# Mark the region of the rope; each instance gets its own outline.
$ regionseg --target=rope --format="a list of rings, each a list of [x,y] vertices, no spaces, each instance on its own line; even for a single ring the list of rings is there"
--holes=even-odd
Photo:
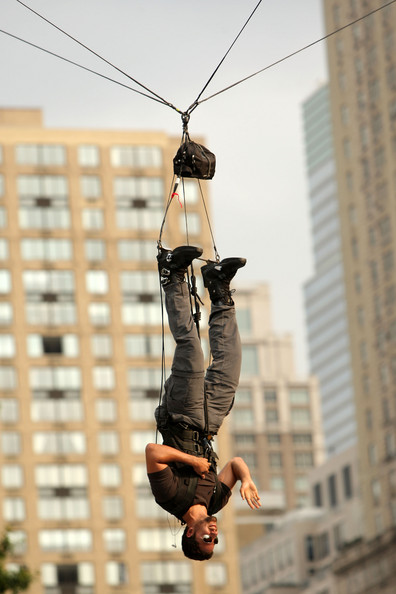
[[[234,40],[221,60],[199,94],[194,102],[190,106],[187,110],[187,113],[191,113],[197,106],[200,98],[212,80],[223,63],[233,47],[251,19],[258,8],[262,1],[263,0],[259,0],[258,4],[256,6],[239,32]]]
[[[155,101],[164,105],[169,105],[167,103],[136,89],[133,88],[121,82],[111,78],[96,71],[80,64],[44,48],[8,32],[4,30],[0,29],[0,33],[2,33],[35,48],[48,54],[58,58],[79,68],[89,72],[96,75],[125,88]]]
[[[96,52],[64,30],[35,10],[30,7],[21,0],[15,0],[20,4],[40,18],[65,35],[97,57],[137,84],[159,100],[163,103],[167,105],[179,113],[181,113],[179,109],[143,84],[141,83],[131,76],[100,55]]]
[[[25,40],[17,36],[0,29],[0,32],[16,39],[61,59],[67,62],[142,95],[170,107],[181,115],[188,115],[201,104],[225,92],[263,72],[268,70],[295,56],[300,53],[329,38],[378,12],[394,4],[396,0],[391,0],[379,7],[324,36],[302,47],[257,71],[247,76],[207,97],[200,99],[203,93],[213,78],[245,27],[254,13],[257,9],[261,1],[257,5],[247,21],[206,84],[204,88],[195,100],[186,111],[182,111],[166,100],[120,69],[92,50],[34,10],[25,4],[20,0],[15,0],[19,3],[53,26],[73,40],[127,77],[146,90],[154,96],[148,95],[88,68]]]
[[[389,6],[395,3],[396,0],[392,0],[387,3],[377,8],[347,24],[342,26],[337,29],[289,54],[252,74],[247,76],[240,80],[209,96],[199,101],[198,100],[194,106],[194,110],[199,105],[219,95],[265,71],[273,67],[278,65],[304,51],[325,40],[367,18]]]

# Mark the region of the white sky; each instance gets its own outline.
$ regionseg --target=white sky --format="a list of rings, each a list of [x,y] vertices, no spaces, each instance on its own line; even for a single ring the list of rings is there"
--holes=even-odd
[[[216,176],[211,183],[212,220],[216,242],[221,257],[236,255],[248,257],[248,265],[237,274],[240,281],[268,281],[271,290],[275,332],[290,333],[295,337],[297,368],[300,373],[307,373],[302,285],[312,275],[312,266],[301,103],[327,79],[326,50],[324,42],[202,104],[193,112],[189,127],[191,137],[204,135],[207,145],[217,156]],[[180,109],[185,110],[196,98],[255,6],[258,0],[69,0],[23,0],[31,7]],[[0,107],[41,107],[46,126],[161,130],[176,136],[181,135],[181,119],[175,111],[6,36],[0,33],[0,79],[2,83]],[[322,0],[264,0],[202,97],[208,96],[323,36]],[[2,0],[2,29],[129,85],[134,84],[13,0]]]

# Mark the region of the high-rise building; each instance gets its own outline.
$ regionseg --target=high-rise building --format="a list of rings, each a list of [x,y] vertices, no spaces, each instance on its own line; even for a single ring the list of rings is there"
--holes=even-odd
[[[310,495],[307,473],[324,460],[323,441],[317,380],[313,377],[301,377],[295,372],[293,343],[290,334],[282,335],[273,330],[268,286],[263,283],[249,287],[237,285],[235,297],[238,321],[242,342],[242,368],[239,388],[236,395],[235,404],[230,416],[234,454],[242,457],[248,464],[260,492],[262,509],[254,514],[249,513],[245,503],[236,498],[237,519],[239,531],[239,541],[241,546],[264,534],[285,511],[306,505]]]
[[[336,177],[330,104],[330,91],[328,85],[324,85],[309,97],[303,104],[303,110],[311,224],[313,240],[314,274],[304,287],[307,335],[310,370],[319,379],[322,420],[326,452],[329,457],[347,449],[356,442],[356,416],[354,399],[345,290]]]
[[[346,1],[324,0],[327,33],[354,22],[351,26],[328,38],[328,52],[335,160],[349,332],[356,410],[361,492],[363,500],[364,542],[346,554],[337,567],[340,580],[340,592],[363,592],[373,591],[394,592],[396,588],[394,571],[396,522],[396,297],[395,259],[396,249],[396,175],[395,162],[396,138],[396,5],[379,0]],[[370,11],[376,12],[362,19]]]
[[[45,129],[39,110],[4,109],[0,111],[0,457],[1,524],[11,526],[15,543],[14,562],[23,563],[41,574],[29,591],[33,594],[104,594],[207,593],[218,587],[230,594],[239,592],[238,559],[232,505],[221,513],[219,550],[212,562],[201,566],[184,558],[180,548],[173,547],[177,525],[153,500],[145,473],[144,449],[147,442],[155,440],[153,413],[161,384],[161,307],[155,248],[172,177],[172,161],[179,141],[162,133],[93,130]],[[189,239],[203,248],[210,258],[210,236],[196,182],[185,180]],[[163,241],[170,248],[185,242],[185,212],[175,199],[168,212]],[[219,437],[219,454],[228,457],[226,429]],[[168,370],[173,348],[166,328],[165,341],[166,363]]]

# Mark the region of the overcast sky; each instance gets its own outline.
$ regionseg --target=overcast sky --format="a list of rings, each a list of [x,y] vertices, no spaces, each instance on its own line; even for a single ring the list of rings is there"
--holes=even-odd
[[[203,103],[193,112],[189,127],[191,137],[204,136],[208,147],[217,155],[217,171],[210,187],[214,233],[220,256],[241,255],[248,257],[248,266],[238,274],[243,283],[263,281],[270,285],[275,331],[294,335],[298,371],[302,374],[307,372],[302,286],[312,273],[312,263],[301,103],[327,80],[326,49],[323,42],[281,64]],[[184,111],[196,98],[256,5],[256,0],[76,0],[23,0],[27,4],[99,54]],[[181,119],[175,111],[4,35],[0,33],[0,79],[2,83],[0,107],[39,107],[43,109],[45,125],[49,127],[70,127],[160,130],[176,136],[181,135]],[[263,0],[258,9],[205,92],[206,97],[323,36],[322,0]],[[129,85],[134,84],[33,14],[15,0],[2,0],[2,29]]]

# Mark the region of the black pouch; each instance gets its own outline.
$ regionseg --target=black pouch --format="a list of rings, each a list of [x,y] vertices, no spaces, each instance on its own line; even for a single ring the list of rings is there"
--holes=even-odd
[[[205,147],[188,139],[179,148],[173,160],[174,168],[174,173],[179,177],[203,179],[212,179],[215,173],[216,158],[214,154]]]

